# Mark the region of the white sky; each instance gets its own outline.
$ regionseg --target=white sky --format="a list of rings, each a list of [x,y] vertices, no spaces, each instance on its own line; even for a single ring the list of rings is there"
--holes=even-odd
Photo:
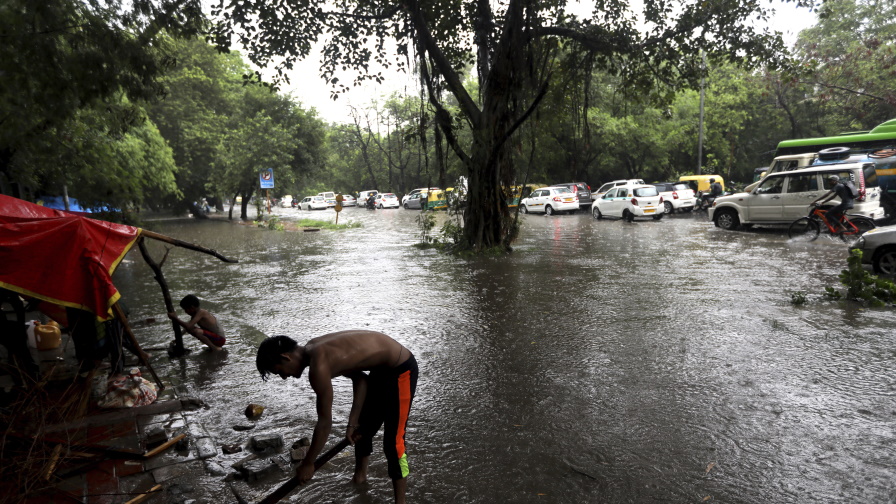
[[[330,98],[330,88],[320,77],[318,57],[312,56],[307,59],[297,63],[289,76],[291,82],[289,86],[284,85],[282,91],[289,92],[307,108],[315,108],[321,118],[328,122],[339,123],[351,122],[350,106],[364,108],[373,100],[386,96],[396,91],[405,94],[414,94],[418,92],[418,84],[414,76],[390,71],[383,72],[389,77],[382,85],[367,83],[339,96],[335,101]],[[776,13],[771,22],[771,28],[783,33],[785,42],[789,45],[793,44],[799,31],[813,25],[816,19],[815,14],[805,9],[800,9],[789,3],[785,3],[778,0],[769,0],[775,7]],[[339,76],[341,82],[352,82],[354,74],[350,72]],[[634,0],[630,3],[636,13],[639,9],[639,0]],[[378,72],[382,70],[371,65],[371,72]],[[262,74],[269,78],[268,74],[263,71]]]

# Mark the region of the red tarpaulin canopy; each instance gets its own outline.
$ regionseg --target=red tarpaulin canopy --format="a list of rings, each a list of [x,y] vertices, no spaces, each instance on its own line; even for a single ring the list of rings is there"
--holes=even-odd
[[[101,221],[47,208],[0,194],[0,286],[26,296],[38,298],[51,303],[90,311],[103,320],[111,318],[111,306],[119,299],[120,295],[110,278],[118,264],[134,244],[141,232],[140,228]]]

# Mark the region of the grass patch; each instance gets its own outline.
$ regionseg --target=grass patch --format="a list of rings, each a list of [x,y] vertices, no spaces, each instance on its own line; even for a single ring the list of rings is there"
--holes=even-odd
[[[361,223],[349,221],[345,223],[335,224],[334,222],[308,219],[303,219],[296,222],[296,226],[300,228],[315,228],[335,230],[348,229],[361,227]]]

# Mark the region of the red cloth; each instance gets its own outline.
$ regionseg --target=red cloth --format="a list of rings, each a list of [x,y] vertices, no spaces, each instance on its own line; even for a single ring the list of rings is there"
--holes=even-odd
[[[134,244],[141,230],[135,227],[96,220],[57,210],[50,209],[8,196],[0,195],[0,286],[29,297],[35,297],[51,303],[90,311],[102,320],[112,318],[110,307],[121,297],[112,282],[111,276],[118,264]]]

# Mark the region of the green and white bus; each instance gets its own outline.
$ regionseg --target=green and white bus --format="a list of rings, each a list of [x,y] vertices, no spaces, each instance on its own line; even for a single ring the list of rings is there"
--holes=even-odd
[[[775,157],[810,153],[814,153],[830,147],[849,147],[853,154],[863,154],[882,149],[891,149],[896,148],[896,119],[892,119],[877,126],[870,131],[848,132],[836,136],[802,139],[786,140],[779,143],[776,152]]]

